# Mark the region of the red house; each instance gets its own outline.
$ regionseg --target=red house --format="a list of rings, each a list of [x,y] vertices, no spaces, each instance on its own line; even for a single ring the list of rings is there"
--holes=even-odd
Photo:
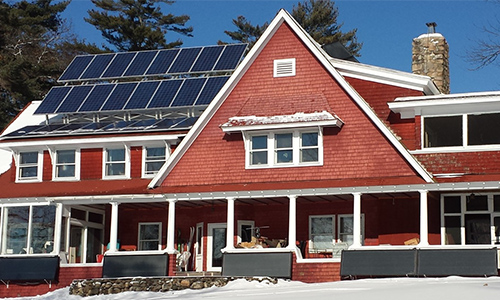
[[[500,122],[500,93],[441,94],[431,78],[330,57],[285,11],[280,11],[267,30],[236,68],[222,66],[225,60],[239,60],[245,45],[177,49],[178,53],[164,51],[110,54],[76,58],[59,81],[83,83],[54,88],[41,103],[34,102],[2,133],[0,148],[13,152],[12,168],[0,176],[1,236],[0,279],[7,284],[0,288],[2,295],[32,294],[67,285],[73,278],[100,277],[169,276],[194,272],[201,275],[246,276],[273,276],[313,282],[372,276],[472,276],[497,275],[497,245],[500,241],[500,134],[490,128]],[[161,80],[123,81],[140,75],[163,76]],[[47,116],[45,124],[25,124],[34,115]],[[48,282],[31,286],[16,285],[28,281]],[[429,40],[441,35],[432,33],[424,36]],[[104,80],[119,80],[108,84],[96,83]],[[229,46],[233,55],[223,56]],[[33,266],[42,272],[32,275]]]

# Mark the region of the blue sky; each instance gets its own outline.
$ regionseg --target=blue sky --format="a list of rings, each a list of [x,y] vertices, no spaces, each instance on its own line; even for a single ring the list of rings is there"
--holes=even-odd
[[[358,42],[363,42],[360,59],[362,63],[411,72],[411,47],[412,39],[427,31],[426,22],[437,22],[436,31],[444,35],[450,47],[451,92],[455,93],[500,90],[499,65],[493,65],[477,70],[466,59],[467,53],[476,43],[478,39],[487,38],[482,29],[484,25],[495,24],[500,18],[500,2],[483,0],[469,1],[464,0],[446,1],[376,1],[345,0],[336,2],[339,12],[339,22],[343,23],[342,30],[347,31],[357,27]],[[236,30],[231,21],[241,14],[255,25],[270,21],[282,7],[290,12],[298,1],[268,0],[177,0],[174,4],[164,7],[163,12],[178,15],[185,14],[191,17],[188,24],[194,28],[193,37],[185,37],[172,34],[167,35],[167,40],[175,40],[180,37],[184,42],[184,46],[196,46],[215,45],[219,39],[230,43],[229,37],[224,34],[224,30]],[[99,45],[104,42],[96,29],[82,19],[87,16],[87,10],[93,8],[93,4],[88,0],[72,0],[63,16],[71,21],[74,30],[79,37]]]

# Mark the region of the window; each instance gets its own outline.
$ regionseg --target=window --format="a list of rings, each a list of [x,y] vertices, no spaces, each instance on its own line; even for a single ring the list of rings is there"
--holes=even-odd
[[[80,152],[75,150],[56,150],[55,153],[54,176],[54,180],[71,180],[79,179],[79,165],[80,155],[79,157]]]
[[[284,59],[274,60],[273,76],[276,77],[280,77],[295,76],[296,74],[296,61],[295,57],[290,59]]]
[[[310,244],[309,249],[315,252],[330,251],[333,247],[334,242],[335,238],[334,234],[335,232],[335,215],[323,215],[321,216],[309,216],[310,232]]]
[[[500,214],[498,206],[499,205],[500,195],[488,194],[463,194],[459,195],[444,195],[441,200],[442,209],[441,218],[442,234],[441,243],[447,245],[491,244],[500,244],[500,230],[498,230],[498,224],[500,224]]]
[[[322,164],[322,149],[321,145],[322,141],[320,131],[305,131],[295,130],[292,131],[264,133],[252,134],[246,137],[247,143],[247,166],[251,168],[266,167],[277,167],[309,165],[318,165]]]
[[[143,177],[151,177],[155,175],[162,167],[166,160],[166,149],[165,145],[160,147],[144,147],[143,150],[144,163],[143,166]]]
[[[4,217],[5,217],[2,235],[2,247],[1,252],[4,254],[28,254],[49,253],[53,252],[54,240],[55,216],[56,206],[34,206],[4,207]]]
[[[492,129],[500,127],[500,113],[491,113],[489,114],[465,115],[430,117],[423,117],[423,148],[442,147],[459,147],[489,145],[500,145],[500,132]]]
[[[158,250],[161,245],[161,223],[139,223],[138,249],[139,250]]]
[[[43,157],[42,152],[34,151],[36,152],[20,152],[18,157],[17,176],[18,181],[40,181],[42,173],[42,163]]]
[[[69,263],[94,263],[98,261],[98,256],[102,254],[104,250],[104,210],[97,206],[95,207],[74,206],[69,209],[70,213],[69,218],[69,227],[65,228],[70,231],[66,233],[69,238],[67,245],[63,248],[67,253]]]
[[[103,178],[129,177],[130,171],[130,167],[128,163],[127,164],[128,158],[128,152],[126,148],[109,148],[104,150],[104,173]]]

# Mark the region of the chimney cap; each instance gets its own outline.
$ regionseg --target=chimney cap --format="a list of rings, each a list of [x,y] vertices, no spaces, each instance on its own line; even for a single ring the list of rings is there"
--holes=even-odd
[[[435,33],[436,31],[435,32],[435,27],[437,27],[437,23],[433,22],[428,22],[430,23],[426,23],[426,24],[428,28],[428,33]]]

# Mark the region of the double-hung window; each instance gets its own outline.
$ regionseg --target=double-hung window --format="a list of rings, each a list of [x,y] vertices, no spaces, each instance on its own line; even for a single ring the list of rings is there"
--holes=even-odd
[[[42,173],[42,161],[43,159],[42,152],[34,151],[29,152],[20,152],[18,156],[17,171],[17,181],[40,181]]]
[[[247,167],[251,168],[268,167],[282,167],[291,166],[318,165],[322,165],[322,140],[321,131],[317,130],[309,131],[303,131],[299,130],[248,134],[247,139]]]
[[[145,146],[143,149],[143,157],[144,161],[143,166],[143,177],[152,177],[158,172],[165,162],[167,157],[166,146]]]
[[[138,250],[158,250],[161,243],[161,223],[139,223],[138,247]]]
[[[79,166],[80,152],[76,150],[56,150],[55,153],[54,176],[54,180],[72,180],[79,179]]]
[[[320,252],[331,251],[335,240],[335,215],[318,215],[316,216],[309,216],[310,243],[309,248],[312,252]]]
[[[104,151],[104,163],[103,178],[128,178],[130,173],[130,166],[128,162],[129,161],[128,156],[128,149],[125,147],[120,147],[118,148],[106,148]]]

